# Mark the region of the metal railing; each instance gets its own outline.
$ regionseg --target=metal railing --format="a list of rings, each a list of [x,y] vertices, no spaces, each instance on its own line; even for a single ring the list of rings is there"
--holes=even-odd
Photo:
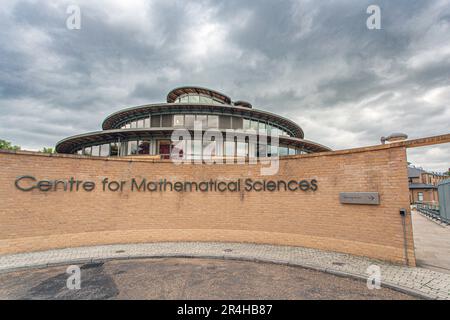
[[[443,218],[440,214],[439,207],[439,205],[433,204],[419,203],[415,203],[414,205],[419,212],[428,217],[434,220],[436,220],[443,223],[448,224],[450,223],[447,219]]]

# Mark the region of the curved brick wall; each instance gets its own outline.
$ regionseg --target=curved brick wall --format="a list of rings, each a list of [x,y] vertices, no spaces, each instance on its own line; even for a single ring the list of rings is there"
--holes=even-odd
[[[0,254],[12,253],[69,247],[105,244],[168,241],[215,241],[248,242],[302,246],[362,255],[400,263],[405,263],[402,221],[398,209],[409,208],[405,147],[386,146],[376,147],[289,157],[281,160],[279,172],[276,176],[260,177],[260,165],[175,165],[169,161],[134,159],[105,159],[66,155],[45,155],[37,153],[0,151],[0,197],[2,201],[0,215]],[[223,181],[250,178],[254,180],[317,180],[318,189],[305,191],[226,192],[131,192],[126,186],[123,192],[103,192],[101,182],[106,176],[109,180],[128,181],[132,178],[154,181],[165,178],[171,181],[208,181],[212,179]],[[16,178],[27,174],[40,179],[74,179],[95,181],[97,187],[92,191],[20,191],[14,185]],[[340,204],[338,192],[357,192],[379,192],[381,201],[379,206]],[[410,265],[415,264],[410,214],[406,219],[408,253]],[[27,187],[29,181],[23,180],[19,185]]]

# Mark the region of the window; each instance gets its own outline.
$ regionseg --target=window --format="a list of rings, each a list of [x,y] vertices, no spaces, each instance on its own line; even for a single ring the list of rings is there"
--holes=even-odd
[[[83,151],[82,149],[79,150],[78,151],[77,149],[76,154],[81,155],[82,155]]]
[[[256,158],[257,156],[257,144],[255,143],[249,143],[248,145],[249,151],[248,153],[249,157]]]
[[[98,145],[94,146],[92,146],[91,151],[91,155],[94,156],[99,156],[100,150],[100,146]]]
[[[235,129],[243,129],[243,119],[238,117],[233,117],[232,120],[232,128]]]
[[[86,147],[85,149],[84,147],[83,154],[85,155],[89,155],[90,157],[91,153],[91,147]]]
[[[214,101],[209,97],[203,96],[200,96],[200,103],[210,104]]]
[[[236,152],[238,157],[246,157],[247,155],[247,144],[244,142],[237,142],[236,147],[237,145],[237,152]]]
[[[186,140],[178,140],[171,144],[171,152],[170,157],[173,159],[186,159],[186,151],[187,153],[186,146]]]
[[[284,156],[288,155],[288,148],[286,147],[279,147],[279,154],[280,156]]]
[[[219,156],[223,156],[223,150],[224,146],[223,145],[223,141],[218,140],[214,141],[216,142],[216,155]]]
[[[229,116],[219,116],[219,125],[220,129],[231,129],[231,117]]]
[[[118,156],[119,154],[119,143],[113,142],[115,143],[111,143],[110,148],[110,156]]]
[[[261,122],[259,124],[259,130],[262,130],[264,133],[266,129],[266,124]]]
[[[131,127],[131,123],[126,123],[125,127],[126,129],[130,129]]]
[[[296,154],[296,150],[293,148],[289,148],[288,150],[288,154],[291,155],[295,155]]]
[[[423,202],[423,193],[422,192],[418,192],[418,200],[419,202]]]
[[[258,129],[258,122],[253,120],[251,122],[251,129],[253,129],[257,131]]]
[[[202,141],[200,140],[193,140],[192,145],[193,152],[192,150],[193,158],[196,159],[201,159],[202,153]]]
[[[185,127],[188,128],[192,128],[194,127],[195,115],[185,115]]]
[[[203,152],[204,158],[209,159],[217,155],[217,146],[216,141],[211,141],[203,140]]]
[[[179,127],[184,126],[184,116],[182,115],[174,115],[173,119],[173,123],[174,127]]]
[[[104,144],[100,146],[100,156],[104,157],[108,157],[110,154],[110,145],[108,144]]]
[[[268,156],[267,151],[267,145],[261,144],[259,144],[258,147],[258,157],[266,157]]]
[[[137,128],[137,121],[132,121],[131,124],[131,128]]]
[[[205,115],[197,115],[196,118],[196,120],[201,122],[202,128],[202,129],[206,129],[207,127],[207,116]]]
[[[172,120],[173,116],[169,114],[170,115],[162,115],[162,127],[172,127]]]
[[[138,147],[137,141],[133,140],[132,141],[128,141],[128,145],[127,152],[128,150],[127,154],[129,155],[133,155],[137,154],[137,148],[138,150],[137,145]]]
[[[251,128],[250,124],[250,120],[246,119],[244,119],[243,122],[243,129],[249,129]]]
[[[144,119],[141,119],[137,121],[137,128],[144,128]]]
[[[218,116],[213,115],[209,115],[208,118],[208,128],[218,128]]]
[[[149,154],[150,146],[150,142],[148,141],[139,141],[138,146],[138,154],[143,154],[147,155]]]
[[[126,156],[127,154],[127,149],[128,143],[126,142],[124,142],[119,144],[119,151],[120,149],[119,154],[121,156]]]
[[[235,142],[233,141],[225,141],[224,146],[225,144],[225,156],[230,157],[234,157],[235,153]]]
[[[189,101],[188,96],[186,95],[180,98],[180,103],[188,103]]]
[[[161,116],[159,115],[154,115],[156,116],[151,116],[151,127],[153,128],[157,127],[161,127]]]
[[[144,119],[144,128],[150,128],[150,118],[148,117]]]
[[[280,134],[279,129],[275,127],[272,127],[271,130],[271,135],[274,135],[275,136]]]
[[[197,95],[189,95],[189,103],[199,103],[200,101],[199,96]]]
[[[268,156],[272,156],[270,157],[278,155],[278,147],[276,146],[268,146],[268,150],[270,150],[270,155]]]

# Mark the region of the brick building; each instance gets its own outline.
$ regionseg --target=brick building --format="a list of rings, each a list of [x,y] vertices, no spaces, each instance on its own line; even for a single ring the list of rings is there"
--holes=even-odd
[[[437,185],[444,180],[449,178],[449,176],[445,174],[427,171],[423,169],[412,166],[408,166],[408,175],[410,195],[410,204],[421,203],[435,205],[439,204],[438,192]]]
[[[240,242],[300,246],[364,256],[415,266],[413,230],[409,206],[406,149],[450,142],[450,134],[353,149],[334,151],[317,143],[305,140],[302,129],[290,120],[267,112],[254,109],[244,101],[232,102],[227,96],[211,90],[191,87],[177,88],[168,94],[167,103],[128,108],[111,115],[103,122],[103,130],[67,138],[56,144],[57,154],[0,150],[0,197],[2,201],[0,213],[0,254],[108,244],[184,241],[189,242]],[[216,156],[258,157],[258,162],[206,163],[191,161],[182,166],[166,158],[173,155],[172,132],[179,128],[192,135],[191,150],[182,155],[194,160],[203,155],[203,147],[214,146]],[[217,139],[231,129],[246,131],[246,137],[223,141],[196,136],[192,126],[193,121],[218,132]],[[341,194],[351,194],[355,197],[376,194],[379,201],[375,203],[341,201]],[[278,168],[271,176],[264,173],[267,166],[264,157],[279,155]],[[274,135],[279,144],[274,146]]]

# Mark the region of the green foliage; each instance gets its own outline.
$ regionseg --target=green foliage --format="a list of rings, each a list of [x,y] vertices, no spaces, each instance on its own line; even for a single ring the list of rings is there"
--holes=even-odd
[[[55,153],[55,150],[53,148],[49,148],[45,147],[41,150],[41,152],[46,153],[51,153],[49,154]]]
[[[16,151],[21,149],[21,147],[16,145],[12,145],[11,142],[5,140],[1,140],[0,138],[0,149],[11,150],[12,150]]]

